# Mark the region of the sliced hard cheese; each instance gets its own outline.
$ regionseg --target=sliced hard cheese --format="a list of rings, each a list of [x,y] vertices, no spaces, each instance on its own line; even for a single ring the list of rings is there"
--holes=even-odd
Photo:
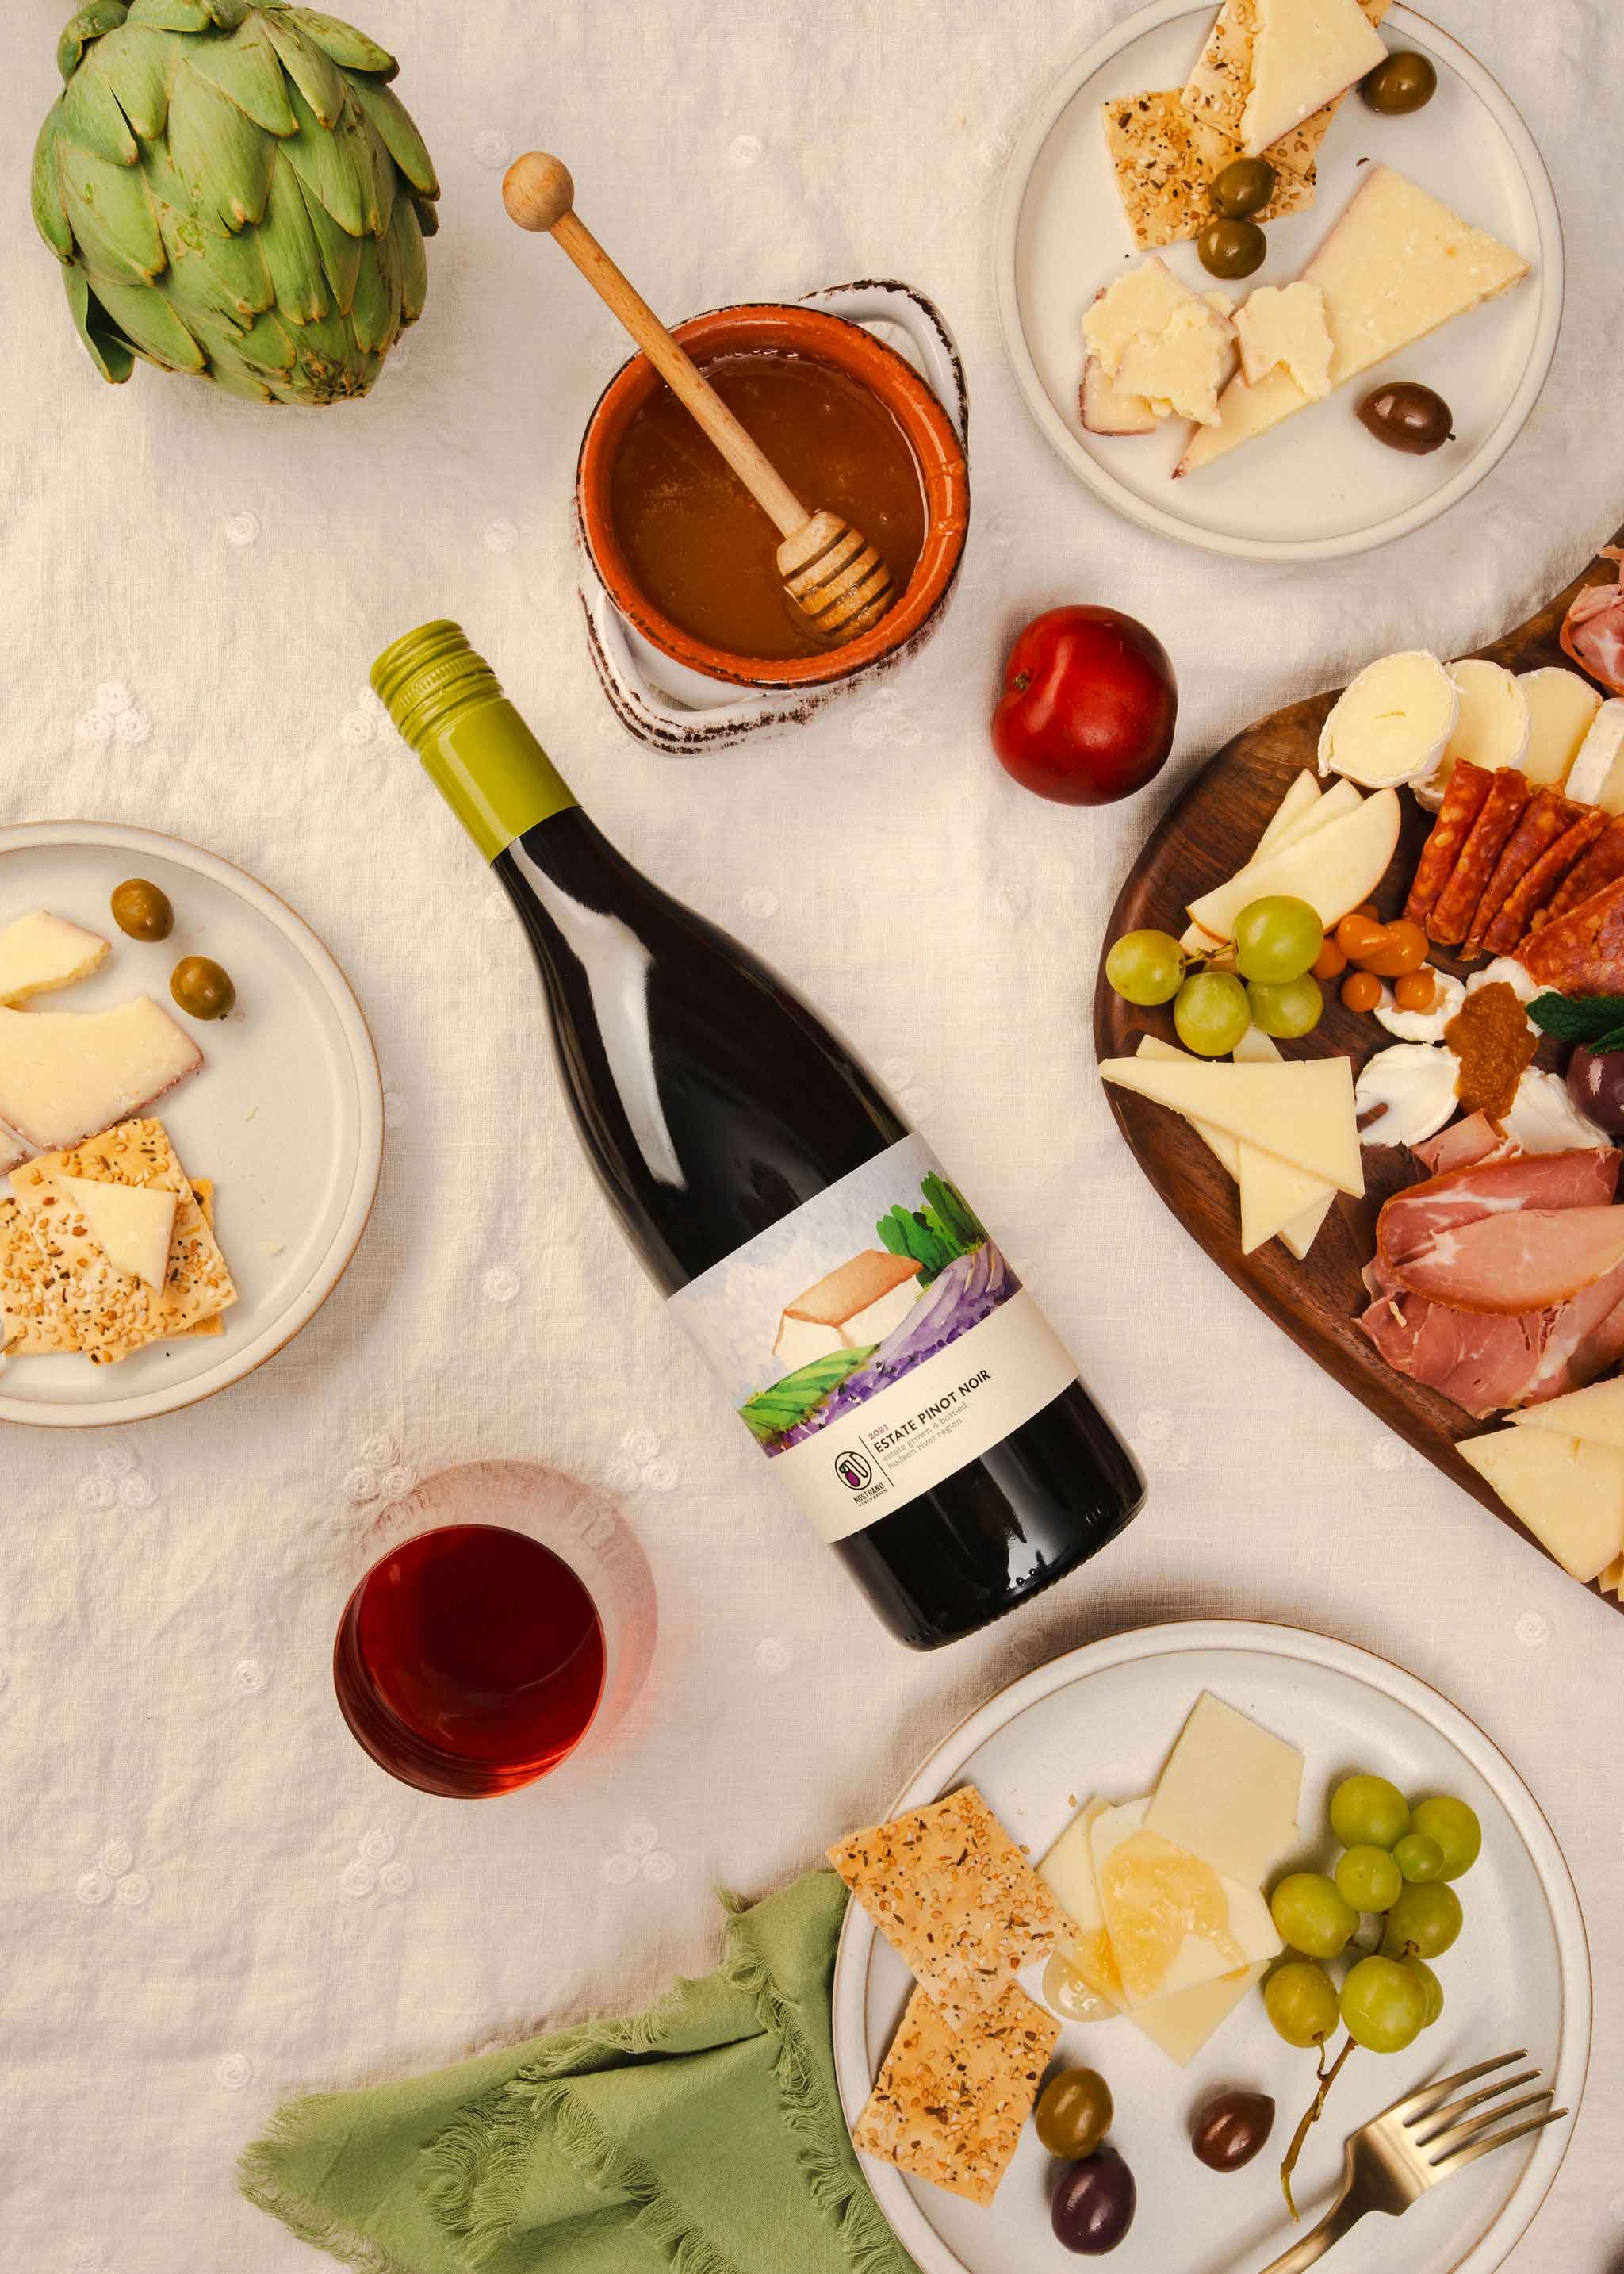
[[[0,932],[0,1005],[18,1004],[36,995],[75,983],[94,971],[109,953],[109,943],[98,935],[42,910],[24,915]]]
[[[1090,1836],[1099,1900],[1120,1976],[1123,2003],[1129,2012],[1274,1957],[1282,1946],[1259,1890],[1220,1873],[1209,1863],[1146,1827],[1147,1801],[1103,1811],[1092,1824]]]
[[[1314,1194],[1297,1215],[1280,1226],[1279,1236],[1292,1255],[1301,1262],[1308,1254],[1335,1199],[1335,1188],[1316,1179]],[[1237,1064],[1279,1062],[1282,1055],[1272,1039],[1252,1026],[1237,1043],[1232,1055]],[[1242,1159],[1257,1153],[1255,1147],[1238,1148]],[[1243,1224],[1245,1217],[1244,1186],[1243,1178]]]
[[[1126,274],[1097,296],[1084,316],[1083,329],[1086,348],[1108,378],[1116,379],[1124,355],[1136,340],[1161,333],[1178,307],[1197,298],[1160,259],[1151,258]]]
[[[1624,1449],[1624,1375],[1512,1412],[1507,1418],[1518,1426],[1553,1432],[1582,1441]]]
[[[1624,1549],[1624,1449],[1561,1436],[1540,1427],[1508,1430],[1462,1442],[1456,1450],[1483,1477],[1509,1509],[1572,1576],[1588,1584]]]
[[[1598,1575],[1598,1585],[1603,1592],[1618,1593],[1624,1589],[1624,1554],[1620,1554]]]
[[[1161,422],[1155,408],[1147,399],[1130,394],[1105,373],[1096,357],[1091,355],[1086,358],[1079,395],[1079,416],[1084,428],[1090,433],[1117,436],[1139,434],[1154,432]]]
[[[1568,787],[1570,794],[1587,802],[1599,802],[1592,794],[1572,784],[1572,774],[1593,723],[1605,708],[1598,690],[1577,674],[1560,666],[1547,666],[1521,675],[1518,681],[1529,705],[1530,717],[1530,742],[1520,767],[1529,780],[1538,787]]]
[[[1297,832],[1298,826],[1321,802],[1321,792],[1313,774],[1305,768],[1296,776],[1259,840],[1254,859]]]
[[[1097,1893],[1091,1845],[1091,1827],[1108,1804],[1097,1797],[1084,1804],[1037,1866],[1039,1877],[1047,1884],[1071,1923],[1073,1932],[1065,1954],[1090,1989],[1118,2010],[1123,2003],[1122,1985]]]
[[[1248,1255],[1272,1239],[1295,1230],[1316,1212],[1320,1223],[1334,1196],[1333,1188],[1324,1179],[1246,1143],[1239,1147],[1239,1185],[1242,1253]]]
[[[1402,786],[1430,775],[1447,746],[1455,727],[1461,698],[1455,681],[1430,651],[1410,651],[1382,657],[1362,670],[1340,697],[1325,721],[1319,742],[1318,759],[1320,774],[1338,773],[1354,783],[1374,788]]]
[[[1332,343],[1325,319],[1323,293],[1317,284],[1300,279],[1286,287],[1265,286],[1254,290],[1237,312],[1234,325],[1245,382],[1254,386],[1276,366],[1285,369],[1311,400],[1327,394]]]
[[[1306,835],[1253,862],[1238,875],[1190,904],[1187,915],[1212,943],[1231,939],[1236,917],[1252,900],[1276,892],[1302,898],[1312,906],[1327,930],[1376,892],[1396,848],[1402,815],[1396,792],[1387,787],[1357,802],[1354,809],[1311,830]]]
[[[1186,2067],[1267,1970],[1267,1962],[1259,1962],[1248,1969],[1165,1998],[1139,2010],[1129,2016],[1135,2025],[1178,2066]]]
[[[90,1233],[117,1270],[160,1291],[165,1284],[178,1195],[169,1190],[97,1182],[64,1175],[56,1180],[82,1213]]]
[[[203,1054],[156,1004],[142,997],[111,1010],[93,1013],[20,1012],[0,1007],[0,1118],[41,1151],[71,1145],[141,1110],[203,1064]]]
[[[1183,93],[1182,100],[1191,113],[1237,139],[1252,80],[1252,51],[1257,26],[1257,0],[1225,0]],[[1312,173],[1319,147],[1338,107],[1335,101],[1308,118],[1265,154],[1278,169]],[[1373,26],[1382,22],[1391,0],[1360,0],[1364,13]]]
[[[1477,305],[1513,287],[1529,272],[1527,260],[1483,230],[1472,227],[1394,169],[1378,166],[1304,274],[1322,289],[1333,346],[1329,384],[1336,388]],[[1276,368],[1254,388],[1237,377],[1223,392],[1219,425],[1198,429],[1176,472],[1187,475],[1305,407],[1310,399],[1289,374]]]
[[[1613,816],[1624,815],[1624,698],[1613,697],[1601,704],[1593,713],[1566,779],[1566,793],[1576,801],[1594,806]],[[1571,678],[1574,674],[1553,671],[1540,677]]]
[[[1256,0],[1251,87],[1242,117],[1242,137],[1246,154],[1256,156],[1342,94],[1387,58],[1385,45],[1355,0]]]
[[[1304,1769],[1303,1753],[1207,1691],[1203,1693],[1190,1713],[1146,1812],[1145,1826],[1200,1857],[1216,1871],[1253,1886],[1263,1879],[1295,1836]]]
[[[1203,299],[1191,294],[1154,335],[1142,335],[1129,343],[1122,352],[1115,376],[1116,388],[1154,404],[1166,403],[1173,413],[1203,425],[1217,422],[1219,390],[1231,366],[1234,330],[1229,321]]]
[[[1486,772],[1522,765],[1529,746],[1531,719],[1524,682],[1500,666],[1481,659],[1465,659],[1448,666],[1448,675],[1457,689],[1459,703],[1455,726],[1433,771],[1415,787],[1418,800],[1431,810],[1437,811],[1455,765],[1464,760]]]
[[[1190,1126],[1244,1193],[1247,1171],[1243,1164],[1255,1160],[1267,1170],[1284,1171],[1295,1177],[1303,1173],[1193,1117],[1186,1117]],[[1279,1235],[1296,1259],[1302,1261],[1311,1249],[1335,1198],[1334,1188],[1314,1178],[1314,1199],[1289,1221],[1280,1227]],[[1236,1047],[1236,1062],[1279,1061],[1280,1054],[1269,1038],[1252,1028]],[[1200,1063],[1191,1055],[1147,1034],[1140,1037],[1137,1056],[1168,1062]]]
[[[1362,1197],[1364,1186],[1350,1064],[1339,1057],[1267,1064],[1161,1063],[1154,1059],[1116,1058],[1101,1062],[1101,1078],[1289,1160],[1340,1189]]]

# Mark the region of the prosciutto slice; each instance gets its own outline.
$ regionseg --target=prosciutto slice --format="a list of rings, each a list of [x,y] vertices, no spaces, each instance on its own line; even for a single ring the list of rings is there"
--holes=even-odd
[[[1498,1159],[1512,1156],[1520,1148],[1480,1111],[1454,1124],[1435,1137],[1418,1142],[1410,1148],[1433,1177],[1491,1158]]]
[[[1435,1234],[1400,1265],[1387,1259],[1389,1270],[1400,1287],[1473,1314],[1521,1315],[1567,1303],[1624,1264],[1624,1209],[1519,1209],[1508,1218],[1486,1216]]]
[[[1598,584],[1584,588],[1571,605],[1560,630],[1561,648],[1584,670],[1614,695],[1624,695],[1624,551],[1606,546],[1600,556],[1620,565],[1620,580],[1612,585]]]
[[[1382,1291],[1362,1315],[1359,1323],[1384,1359],[1396,1370],[1443,1395],[1477,1418],[1485,1419],[1502,1410],[1536,1404],[1590,1384],[1624,1358],[1624,1267],[1568,1305],[1522,1316],[1464,1312],[1415,1294]]]

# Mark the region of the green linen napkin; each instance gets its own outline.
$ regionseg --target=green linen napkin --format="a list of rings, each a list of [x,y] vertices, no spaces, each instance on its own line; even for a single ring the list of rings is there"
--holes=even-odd
[[[861,2175],[838,2105],[831,2042],[831,1987],[835,1944],[847,1895],[835,1874],[818,1871],[748,1909],[728,1899],[726,1962],[704,1979],[680,1979],[650,2012],[535,2039],[410,2082],[292,2102],[241,2160],[243,2191],[303,2240],[371,2274],[918,2274],[884,2223]]]

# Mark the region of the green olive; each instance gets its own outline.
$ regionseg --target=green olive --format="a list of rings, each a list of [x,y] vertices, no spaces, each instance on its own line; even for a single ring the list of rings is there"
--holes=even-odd
[[[1046,2085],[1037,2103],[1034,2120],[1040,2141],[1050,2155],[1069,2162],[1091,2156],[1109,2131],[1114,2114],[1112,2095],[1100,2073],[1087,2068],[1070,2068],[1056,2074]]]
[[[1207,224],[1197,239],[1198,253],[1204,267],[1217,277],[1232,280],[1250,275],[1261,266],[1267,255],[1267,241],[1263,230],[1252,221],[1239,218],[1219,218]]]
[[[214,960],[202,956],[188,956],[178,962],[171,976],[170,991],[177,1005],[192,1017],[200,1020],[221,1020],[229,1015],[236,1003],[235,987],[228,973]]]
[[[157,943],[169,937],[174,928],[174,912],[169,898],[159,887],[144,879],[137,878],[124,881],[111,894],[111,912],[118,927],[128,936],[142,942]]]
[[[1361,83],[1361,92],[1367,106],[1381,115],[1404,115],[1421,109],[1432,98],[1437,87],[1437,72],[1430,58],[1416,51],[1399,51],[1390,54],[1381,65],[1376,66]]]
[[[1276,177],[1274,167],[1260,157],[1239,158],[1224,166],[1212,183],[1209,194],[1214,209],[1222,216],[1235,219],[1251,217],[1266,207],[1275,192]]]

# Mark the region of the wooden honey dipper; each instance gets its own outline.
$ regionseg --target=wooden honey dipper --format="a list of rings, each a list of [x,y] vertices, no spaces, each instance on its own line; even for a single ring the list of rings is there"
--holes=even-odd
[[[891,573],[881,555],[852,524],[828,510],[808,511],[703,375],[575,215],[572,177],[559,158],[532,151],[515,160],[504,177],[503,199],[510,217],[525,230],[551,234],[627,329],[778,529],[782,539],[775,557],[789,600],[816,635],[831,645],[846,644],[874,628],[896,598]]]

